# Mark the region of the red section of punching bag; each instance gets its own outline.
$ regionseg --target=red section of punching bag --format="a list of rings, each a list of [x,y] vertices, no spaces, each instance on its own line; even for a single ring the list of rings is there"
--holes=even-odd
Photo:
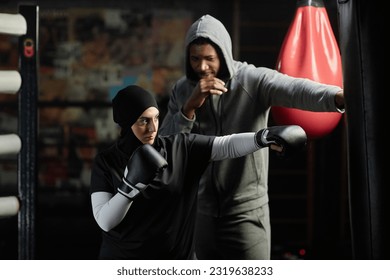
[[[342,87],[342,70],[340,52],[333,32],[330,24],[327,12],[322,0],[306,0],[304,1],[298,1],[294,19],[290,26],[283,43],[281,49],[277,62],[277,70],[290,76],[308,78],[323,83],[335,85]],[[309,139],[313,139],[320,138],[330,133],[337,125],[341,118],[342,114],[335,112],[314,112],[275,106],[271,110],[273,119],[277,125],[285,125],[296,124],[301,126],[306,132]]]

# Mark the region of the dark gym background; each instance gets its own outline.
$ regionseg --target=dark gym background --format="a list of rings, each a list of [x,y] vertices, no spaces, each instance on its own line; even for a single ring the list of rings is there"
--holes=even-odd
[[[272,232],[272,259],[352,259],[349,223],[344,118],[337,128],[327,137],[310,142],[305,153],[285,162],[271,156],[269,186]],[[44,111],[81,109],[88,116],[99,118],[100,111],[110,110],[110,103],[102,101],[87,102],[83,100],[49,100],[47,96],[57,94],[55,86],[42,88],[39,102],[40,118],[38,157],[39,180],[36,205],[35,259],[96,259],[100,239],[100,232],[92,217],[88,189],[88,172],[80,172],[90,161],[80,156],[80,151],[91,154],[108,145],[107,142],[91,142],[85,140],[93,130],[74,121],[71,126],[64,127],[55,120],[45,119]],[[281,44],[294,15],[296,0],[274,0],[260,1],[256,0],[194,1],[167,0],[143,1],[97,1],[69,0],[20,2],[2,0],[0,4],[0,12],[16,13],[19,4],[38,4],[40,15],[45,15],[46,21],[40,21],[40,42],[45,42],[45,31],[50,30],[50,15],[66,14],[66,10],[78,8],[90,10],[95,9],[116,9],[129,10],[132,15],[151,15],[156,11],[171,13],[185,13],[192,21],[204,14],[209,13],[222,21],[232,36],[235,58],[260,66],[274,68]],[[0,259],[18,259],[18,217],[0,218]],[[13,170],[16,160],[0,158],[0,196],[17,195],[17,187],[14,178],[5,177],[7,170]],[[333,31],[338,39],[336,1],[324,0]],[[0,70],[6,65],[16,68],[15,58],[3,52],[1,46],[9,37],[0,35]],[[12,98],[0,96],[0,112],[12,112],[17,109]],[[77,27],[80,33],[72,35],[78,38],[90,38],[95,26],[81,26]],[[15,127],[1,114],[0,133],[10,133]],[[61,177],[66,170],[67,180],[55,180],[56,174]],[[59,36],[69,35],[64,23],[63,32],[54,35]],[[55,156],[47,156],[49,146]],[[39,53],[42,61],[48,54]],[[55,52],[46,48],[39,51]],[[40,72],[47,70],[41,66]],[[162,96],[161,105],[165,103]]]

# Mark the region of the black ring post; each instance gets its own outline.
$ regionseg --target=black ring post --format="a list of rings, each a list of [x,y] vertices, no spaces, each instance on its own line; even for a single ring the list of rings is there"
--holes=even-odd
[[[34,5],[21,5],[18,12],[25,18],[27,25],[27,31],[25,35],[19,37],[19,68],[22,80],[21,88],[19,93],[18,104],[19,121],[18,129],[22,144],[21,150],[18,156],[18,189],[20,202],[21,206],[18,215],[18,247],[19,259],[34,259],[35,235],[35,195],[37,180],[37,162],[36,158],[37,138],[37,119],[38,85],[37,77],[38,37],[38,7]]]

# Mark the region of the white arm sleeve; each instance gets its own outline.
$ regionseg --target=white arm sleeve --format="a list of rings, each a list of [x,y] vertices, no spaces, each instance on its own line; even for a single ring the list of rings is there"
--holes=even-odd
[[[254,152],[261,148],[257,145],[254,132],[249,132],[247,133],[243,133],[233,134],[225,136],[219,136],[214,139],[210,160],[213,161],[223,160],[224,159],[241,157]]]
[[[96,192],[91,194],[91,199],[93,214],[96,221],[100,228],[107,232],[119,224],[125,216],[129,209],[132,203],[133,202],[118,192],[116,195],[114,195],[108,192]]]

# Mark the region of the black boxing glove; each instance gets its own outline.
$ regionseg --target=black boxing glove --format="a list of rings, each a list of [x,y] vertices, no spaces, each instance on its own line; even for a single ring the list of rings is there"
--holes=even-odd
[[[280,146],[282,149],[282,151],[276,153],[283,157],[288,157],[302,150],[306,145],[307,141],[307,137],[306,133],[303,128],[297,125],[287,125],[285,126],[274,126],[263,129],[258,131],[255,136],[256,137],[256,141],[259,147],[269,147],[273,144]]]
[[[149,144],[144,144],[136,149],[130,158],[125,169],[124,176],[121,184],[118,188],[118,192],[132,200],[138,196],[144,191],[145,191],[149,184],[155,177],[157,174],[167,167],[168,164],[164,157]]]

